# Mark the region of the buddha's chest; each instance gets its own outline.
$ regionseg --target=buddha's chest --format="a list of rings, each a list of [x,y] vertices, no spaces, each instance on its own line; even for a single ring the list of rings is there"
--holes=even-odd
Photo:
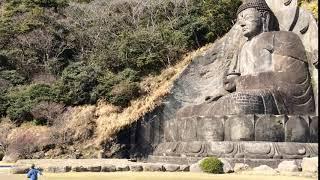
[[[271,51],[269,47],[268,49],[268,44],[262,44],[260,43],[256,40],[251,40],[253,41],[249,41],[243,45],[243,46],[238,57],[238,63],[239,71],[240,71],[242,75],[259,73],[262,72],[272,71],[274,69],[273,66],[272,52]]]

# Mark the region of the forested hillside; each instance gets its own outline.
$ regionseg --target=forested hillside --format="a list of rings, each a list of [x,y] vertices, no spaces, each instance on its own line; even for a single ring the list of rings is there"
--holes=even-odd
[[[181,0],[177,1],[165,0],[160,1],[130,0],[111,0],[88,2],[78,2],[63,0],[6,0],[1,3],[0,31],[1,67],[0,75],[1,91],[0,114],[8,117],[17,124],[27,121],[33,121],[38,124],[47,124],[48,118],[40,116],[41,106],[71,106],[87,104],[95,104],[99,99],[103,99],[112,104],[122,107],[128,107],[130,100],[138,97],[145,92],[140,88],[139,83],[143,77],[157,74],[163,69],[175,64],[182,54],[197,48],[222,36],[232,25],[235,15],[235,11],[239,4],[239,0],[204,1],[194,0]]]

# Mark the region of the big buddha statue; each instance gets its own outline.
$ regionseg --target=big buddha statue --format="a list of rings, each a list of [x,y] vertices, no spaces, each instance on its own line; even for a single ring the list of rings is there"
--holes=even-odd
[[[237,10],[237,22],[221,42],[222,46],[212,50],[207,50],[201,58],[195,60],[182,74],[182,78],[176,84],[178,90],[172,92],[177,94],[177,99],[183,93],[193,92],[182,100],[187,100],[193,95],[198,96],[197,101],[192,101],[178,106],[174,98],[169,99],[164,106],[165,112],[173,111],[170,116],[160,115],[161,109],[138,125],[139,143],[138,149],[144,146],[146,154],[151,151],[153,156],[149,156],[149,161],[159,161],[179,163],[190,163],[207,156],[213,156],[229,158],[230,162],[241,162],[255,165],[260,161],[276,168],[282,159],[301,159],[305,157],[318,156],[318,118],[315,112],[315,100],[312,87],[306,50],[299,34],[289,31],[279,31],[279,25],[283,30],[283,24],[279,22],[265,0],[246,0]],[[224,72],[223,80],[217,76],[220,72]],[[189,85],[196,85],[192,90],[188,91]],[[177,106],[177,112],[169,108]],[[215,87],[221,87],[210,90],[211,84]],[[274,3],[278,5],[282,2],[275,0]],[[218,57],[208,63],[210,58]],[[241,41],[234,41],[238,36]],[[189,82],[198,80],[197,84]],[[198,90],[200,95],[193,93]],[[218,56],[219,53],[227,55]],[[232,57],[227,54],[233,53]],[[220,67],[215,69],[210,67]]]
[[[278,26],[276,18],[264,0],[249,0],[241,5],[237,12],[237,25],[241,27],[243,35],[248,39],[241,48],[236,60],[232,64],[226,74],[223,87],[217,95],[207,97],[205,102],[201,104],[182,108],[178,113],[179,117],[200,116],[225,115],[232,114],[272,114],[309,115],[314,113],[315,109],[313,92],[311,86],[306,53],[303,45],[298,35],[292,32],[286,31],[278,31]]]

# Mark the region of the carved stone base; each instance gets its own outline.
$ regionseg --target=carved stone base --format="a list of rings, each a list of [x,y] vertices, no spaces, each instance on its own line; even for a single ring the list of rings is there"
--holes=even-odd
[[[241,141],[237,142],[225,141],[216,142],[218,141],[194,141],[192,142],[170,142],[162,143],[158,145],[153,153],[154,156],[158,156],[189,157],[201,157],[214,156],[224,158],[237,158],[260,159],[301,159],[305,157],[311,157],[318,156],[318,143],[305,143],[283,142],[273,142]]]
[[[164,135],[166,142],[177,142],[181,141],[185,142],[196,141],[255,141],[278,142],[297,142],[306,143],[310,142],[314,143],[318,143],[318,116],[294,115],[270,115],[249,114],[245,115],[238,115],[212,116],[208,117],[204,116],[195,116],[179,118],[172,121],[165,122]]]
[[[236,158],[224,158],[225,160],[229,162],[232,167],[237,163],[243,163],[247,164],[251,167],[257,167],[261,165],[266,165],[273,168],[277,168],[282,161],[289,160],[291,159],[256,159]],[[185,157],[165,156],[149,156],[148,158],[148,162],[157,163],[180,164],[178,165],[190,165],[197,162],[203,158],[204,157]],[[298,166],[301,166],[302,159],[297,159],[295,160]]]

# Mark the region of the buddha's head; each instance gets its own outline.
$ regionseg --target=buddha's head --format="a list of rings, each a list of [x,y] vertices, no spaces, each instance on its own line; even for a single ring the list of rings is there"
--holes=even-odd
[[[242,29],[243,35],[249,39],[263,32],[265,32],[279,30],[277,21],[271,10],[268,6],[264,0],[248,0],[240,6],[237,12],[237,21],[239,25],[240,25]]]

